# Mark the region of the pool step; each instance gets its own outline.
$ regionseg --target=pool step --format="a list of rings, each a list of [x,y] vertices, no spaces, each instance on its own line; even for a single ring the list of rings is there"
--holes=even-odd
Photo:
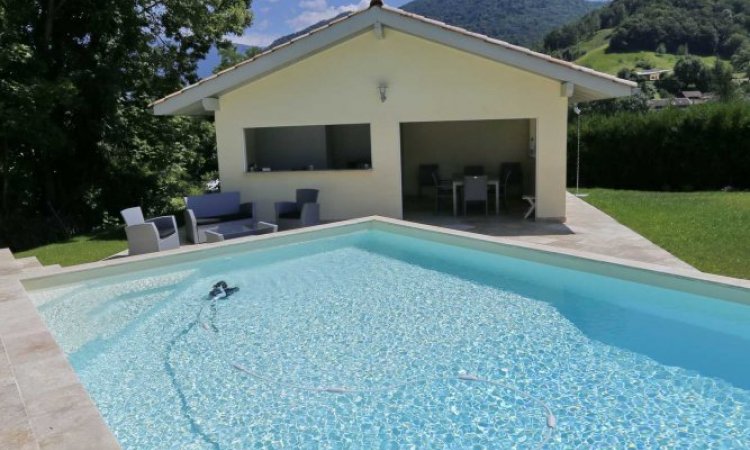
[[[62,267],[58,264],[49,265],[36,268],[26,269],[22,272],[24,278],[30,278],[34,277],[45,276],[53,274],[62,270]]]
[[[13,261],[14,259],[12,252],[7,248],[4,248],[0,249],[0,263],[7,261]]]
[[[20,264],[24,270],[40,268],[44,267],[35,256],[31,256],[23,258],[17,259],[16,258],[16,262]]]
[[[6,259],[4,256],[0,261],[0,278],[15,277],[21,274],[23,270],[23,266],[14,259]]]
[[[34,276],[44,276],[61,270],[61,266],[56,264],[45,266],[34,256],[15,259],[11,251],[7,247],[0,250],[0,279],[6,278],[16,278]]]

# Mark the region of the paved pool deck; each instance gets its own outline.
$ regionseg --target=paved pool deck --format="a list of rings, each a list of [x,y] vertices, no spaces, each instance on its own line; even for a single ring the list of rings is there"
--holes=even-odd
[[[500,215],[473,214],[466,216],[453,216],[447,211],[437,214],[430,210],[420,210],[405,214],[405,220],[469,232],[504,238],[521,242],[545,245],[560,249],[580,251],[673,268],[697,270],[644,237],[618,222],[610,216],[570,193],[566,195],[567,219],[565,223],[549,223],[523,219],[523,205],[512,205],[510,212],[502,211]]]
[[[67,358],[54,339],[18,278],[27,274],[46,271],[35,259],[15,260],[7,250],[0,250],[0,450],[101,450],[120,449],[119,445],[69,363]],[[45,269],[52,272],[58,269],[53,267]]]
[[[15,259],[7,249],[0,249],[0,450],[38,449],[51,450],[107,450],[120,448],[113,434],[107,427],[99,411],[81,384],[65,355],[50,333],[19,280],[32,275],[41,275],[57,271],[59,267],[42,267],[35,258]],[[592,253],[684,271],[700,272],[578,198],[568,194],[568,221],[564,224],[535,222],[520,220],[517,210],[511,215],[455,217],[448,215],[435,215],[430,212],[410,216],[406,220],[491,236],[526,244],[539,245],[565,250]],[[176,253],[205,245],[184,247]]]

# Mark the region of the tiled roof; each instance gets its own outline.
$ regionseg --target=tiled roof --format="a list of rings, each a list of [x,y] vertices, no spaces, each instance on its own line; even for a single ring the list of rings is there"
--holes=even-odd
[[[201,80],[152,103],[150,106],[156,106],[172,98],[176,97],[204,84],[217,80],[241,68],[288,47],[292,46],[296,43],[334,27],[358,15],[363,14],[371,9],[377,9],[426,24],[431,25],[452,33],[495,45],[504,49],[564,68],[609,81],[624,87],[637,88],[637,83],[626,80],[566,61],[497,39],[442,22],[396,8],[376,5],[349,13],[284,43],[270,48],[246,60]]]

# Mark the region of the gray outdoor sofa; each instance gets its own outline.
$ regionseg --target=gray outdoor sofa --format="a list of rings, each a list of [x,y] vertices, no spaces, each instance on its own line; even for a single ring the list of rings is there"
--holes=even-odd
[[[240,192],[228,192],[185,197],[186,208],[185,215],[186,236],[189,241],[195,243],[202,243],[207,241],[205,232],[217,228],[219,224],[253,225],[256,221],[255,205],[251,202],[240,203]]]

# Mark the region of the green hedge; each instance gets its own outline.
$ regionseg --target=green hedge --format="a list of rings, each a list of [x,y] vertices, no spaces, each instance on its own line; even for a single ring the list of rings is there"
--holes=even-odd
[[[669,109],[644,113],[622,112],[607,116],[596,114],[581,117],[581,184],[585,186],[625,189],[652,190],[712,190],[730,186],[743,189],[750,188],[750,102],[714,103],[680,109]],[[576,138],[576,125],[573,120],[569,132],[569,177],[571,184],[575,184]]]

